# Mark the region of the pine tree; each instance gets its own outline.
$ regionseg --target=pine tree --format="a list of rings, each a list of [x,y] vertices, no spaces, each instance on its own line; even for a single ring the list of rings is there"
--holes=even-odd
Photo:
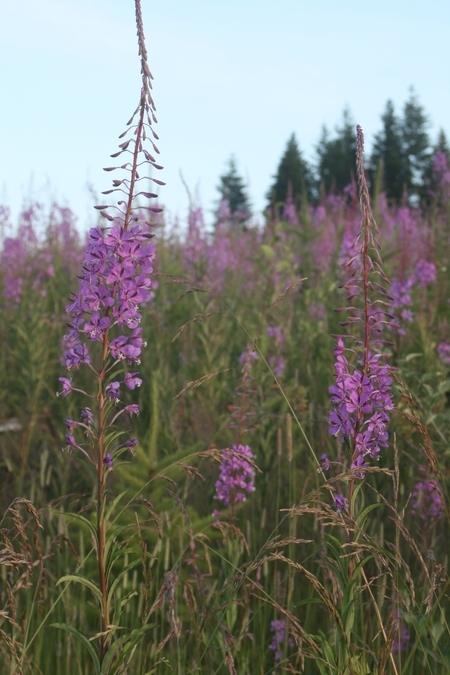
[[[429,167],[430,157],[429,137],[427,131],[428,119],[413,90],[411,90],[409,98],[404,105],[402,119],[396,116],[392,100],[387,102],[385,111],[382,117],[383,129],[376,137],[371,162],[372,177],[381,161],[383,166],[383,186],[388,198],[392,202],[399,202],[406,192],[411,203],[417,203],[423,192],[423,185],[426,180],[426,173]]]
[[[422,183],[426,169],[429,164],[431,155],[429,137],[427,131],[429,123],[423,108],[419,103],[416,95],[411,88],[409,98],[404,105],[402,129],[404,152],[408,160],[411,174],[411,181],[408,187],[410,196],[418,194]]]
[[[297,209],[304,198],[311,199],[312,195],[313,179],[311,171],[306,161],[304,160],[296,139],[295,134],[292,134],[287,143],[286,149],[279,163],[273,184],[267,192],[266,197],[272,205],[276,207],[278,213],[282,212],[282,205],[286,202],[288,191]]]
[[[375,137],[370,165],[372,181],[381,159],[383,164],[383,189],[386,193],[388,200],[392,202],[400,202],[405,189],[407,190],[411,184],[412,178],[410,165],[404,149],[402,129],[401,123],[395,112],[393,101],[388,100],[382,118],[383,128]]]
[[[228,161],[228,168],[227,172],[220,176],[220,183],[217,187],[220,194],[220,199],[216,211],[216,217],[219,222],[227,221],[227,224],[242,224],[250,218],[251,214],[251,208],[245,184],[238,172],[235,158],[231,157]]]
[[[350,111],[347,107],[343,112],[342,126],[337,126],[335,130],[336,134],[335,138],[329,140],[329,133],[324,126],[321,138],[317,147],[318,161],[318,175],[321,187],[328,193],[340,193],[352,181],[354,173],[356,150],[356,139],[355,126],[352,119]]]

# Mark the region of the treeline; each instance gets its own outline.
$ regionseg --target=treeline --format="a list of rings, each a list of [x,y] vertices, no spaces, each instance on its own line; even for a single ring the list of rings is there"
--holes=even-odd
[[[416,206],[428,204],[434,191],[433,161],[437,151],[445,152],[449,157],[449,148],[445,134],[442,129],[433,145],[428,133],[429,118],[412,89],[399,115],[396,111],[393,102],[388,100],[381,118],[382,126],[376,135],[366,168],[368,180],[373,190],[384,191],[390,204],[397,204],[403,201]],[[315,203],[328,194],[342,194],[347,186],[354,181],[356,144],[355,125],[350,110],[346,107],[341,120],[332,133],[324,126],[316,150],[316,162],[310,163],[305,159],[294,133],[290,137],[266,194],[267,206],[281,214],[288,204],[297,209],[306,202]],[[245,183],[238,171],[235,159],[231,158],[217,188],[220,196],[217,205],[216,216],[218,221],[245,222],[251,215],[251,203]]]

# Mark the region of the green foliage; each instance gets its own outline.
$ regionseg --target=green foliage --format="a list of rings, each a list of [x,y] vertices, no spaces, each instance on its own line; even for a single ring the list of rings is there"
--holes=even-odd
[[[228,217],[234,225],[242,224],[250,218],[251,214],[250,203],[245,184],[238,172],[235,159],[232,156],[228,161],[228,168],[227,172],[220,176],[220,183],[217,187],[220,195],[220,200],[218,208],[216,212],[216,218],[219,222],[223,219],[222,211],[223,207],[228,207],[229,211]]]
[[[304,159],[298,145],[295,134],[292,134],[287,143],[286,149],[281,158],[275,175],[273,184],[268,191],[266,197],[270,203],[278,208],[285,203],[289,194],[297,208],[303,202],[312,197],[313,180],[311,171],[307,163]]]
[[[318,181],[327,194],[341,193],[355,178],[355,165],[356,147],[355,126],[348,108],[344,108],[342,124],[335,129],[335,137],[330,140],[328,130],[324,128],[317,147],[318,161]]]

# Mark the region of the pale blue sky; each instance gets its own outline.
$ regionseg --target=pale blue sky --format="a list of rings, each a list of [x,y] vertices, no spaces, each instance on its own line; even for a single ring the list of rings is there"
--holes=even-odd
[[[312,160],[322,124],[332,127],[339,122],[346,104],[365,131],[368,151],[387,99],[392,98],[399,112],[408,95],[409,85],[413,85],[432,122],[430,133],[434,141],[440,126],[449,132],[450,90],[447,71],[450,60],[450,4],[441,0],[379,0],[375,2],[345,0],[141,0],[158,120],[157,130],[166,185],[161,191],[161,200],[171,214],[185,218],[188,200],[179,175],[180,170],[193,193],[197,189],[210,221],[218,178],[231,154],[235,154],[240,172],[248,182],[251,200],[256,211],[264,209],[264,196],[290,133],[295,132],[306,158]],[[92,211],[86,185],[89,181],[98,192],[110,188],[111,175],[102,171],[138,101],[140,89],[133,0],[0,0],[0,201],[11,206],[15,215],[23,199],[32,196],[44,201],[52,197],[73,207],[83,229]]]

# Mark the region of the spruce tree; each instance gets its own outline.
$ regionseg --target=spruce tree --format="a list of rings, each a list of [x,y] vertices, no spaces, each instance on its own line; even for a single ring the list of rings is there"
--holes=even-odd
[[[229,224],[242,224],[250,218],[251,214],[251,209],[249,200],[244,181],[237,171],[236,160],[232,156],[228,161],[228,170],[224,174],[220,176],[220,183],[217,187],[220,194],[220,198],[216,212],[217,221],[224,220],[224,210],[227,214],[226,219]]]
[[[426,169],[429,164],[431,155],[429,137],[427,131],[429,123],[423,108],[419,103],[416,95],[411,88],[409,98],[404,105],[402,125],[402,130],[404,153],[407,159],[411,176],[410,183],[408,189],[410,196],[417,195],[423,180]]]
[[[286,201],[289,192],[297,209],[304,198],[310,199],[312,196],[313,180],[310,168],[304,159],[300,150],[294,132],[287,142],[286,149],[280,160],[274,180],[272,185],[266,194],[266,197],[272,205],[276,207],[277,211],[281,212],[282,206]]]
[[[328,193],[341,193],[348,184],[352,181],[354,174],[356,150],[356,139],[355,126],[352,119],[350,111],[347,107],[343,112],[342,126],[337,126],[335,130],[336,134],[334,138],[329,139],[329,133],[324,126],[321,138],[317,147],[318,161],[318,176],[321,187]]]
[[[398,203],[401,199],[405,190],[411,185],[412,176],[409,161],[404,149],[401,123],[395,112],[393,101],[388,100],[382,118],[383,128],[375,137],[371,160],[371,172],[372,182],[381,159],[383,166],[383,188],[389,201]]]

